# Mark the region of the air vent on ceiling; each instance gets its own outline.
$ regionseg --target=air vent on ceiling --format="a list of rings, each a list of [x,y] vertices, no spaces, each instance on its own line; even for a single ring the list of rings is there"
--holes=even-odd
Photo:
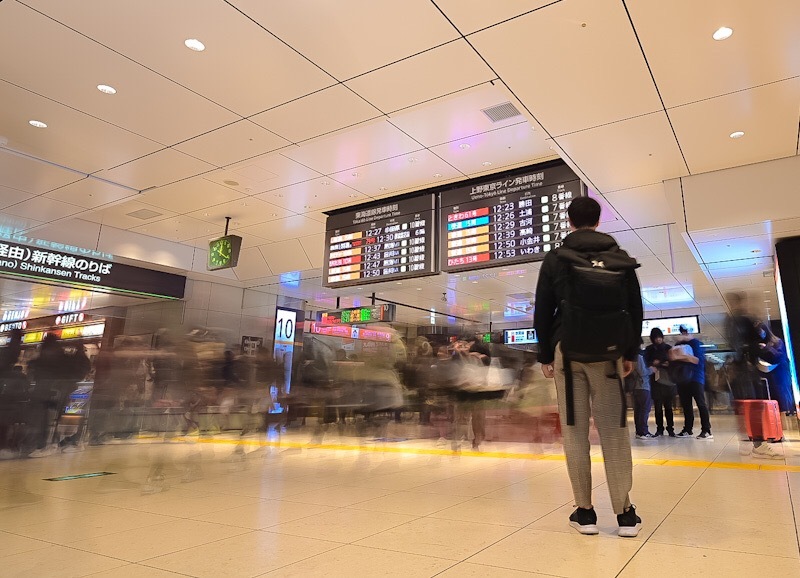
[[[481,111],[489,118],[491,122],[495,123],[513,118],[521,115],[521,112],[510,102],[507,102],[484,109]]]
[[[141,209],[126,214],[137,219],[147,220],[162,215],[162,213],[147,209]]]

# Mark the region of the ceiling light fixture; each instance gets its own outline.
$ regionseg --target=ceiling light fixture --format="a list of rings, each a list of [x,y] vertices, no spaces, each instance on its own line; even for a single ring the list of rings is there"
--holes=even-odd
[[[379,189],[380,191],[384,191],[388,190],[387,187],[380,187]]]
[[[471,145],[467,143],[463,143],[459,145],[460,148],[464,150],[469,149]]]
[[[324,186],[328,186],[332,183],[330,181],[324,180],[319,183]]]
[[[409,163],[414,163],[418,161],[419,160],[415,157],[412,157],[408,158],[408,160]]]
[[[737,139],[742,137],[746,134],[742,131],[735,131],[728,136],[733,139]]]
[[[481,164],[484,166],[490,166],[493,164],[489,161],[486,161]]]
[[[354,177],[358,177],[359,175],[359,173],[358,172],[354,172],[350,174]]]
[[[442,176],[442,174],[440,173],[436,173],[432,176],[435,178],[441,178]]]
[[[48,125],[46,123],[36,120],[29,120],[29,124],[34,127],[37,128],[47,128]]]
[[[728,38],[733,34],[733,29],[724,26],[719,28],[714,32],[712,36],[714,40],[719,41],[724,40]]]
[[[102,93],[111,95],[116,94],[117,90],[111,86],[102,84],[98,84],[100,85],[97,85],[97,89]]]
[[[197,52],[201,52],[205,50],[205,45],[198,39],[191,38],[184,41],[184,43],[187,48]]]
[[[234,186],[239,186],[239,182],[236,182],[238,181],[227,179],[229,180],[223,180],[223,182],[225,185]]]

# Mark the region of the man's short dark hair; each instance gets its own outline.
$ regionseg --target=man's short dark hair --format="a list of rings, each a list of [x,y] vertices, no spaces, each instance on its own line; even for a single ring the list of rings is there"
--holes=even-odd
[[[599,224],[601,212],[601,206],[595,199],[588,197],[578,197],[571,202],[568,208],[568,216],[570,221],[575,228],[593,227]]]

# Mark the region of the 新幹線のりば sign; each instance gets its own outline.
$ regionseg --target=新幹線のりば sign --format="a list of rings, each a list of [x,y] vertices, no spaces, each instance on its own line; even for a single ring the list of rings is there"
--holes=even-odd
[[[54,281],[68,285],[74,285],[113,292],[130,293],[172,298],[183,298],[185,287],[185,277],[179,275],[111,262],[93,257],[76,255],[4,241],[0,241],[0,273],[39,280]]]

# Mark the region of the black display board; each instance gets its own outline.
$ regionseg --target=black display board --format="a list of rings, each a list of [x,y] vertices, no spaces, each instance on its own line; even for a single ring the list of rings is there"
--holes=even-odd
[[[440,193],[439,237],[440,241],[440,267],[442,271],[452,272],[542,260],[548,251],[559,246],[569,231],[566,210],[572,199],[586,194],[585,188],[575,173],[563,162],[543,164],[490,175]]]
[[[354,207],[346,211],[329,216],[326,223],[325,252],[323,267],[323,284],[327,287],[339,287],[430,275],[438,272],[435,254],[435,194],[427,194],[411,198],[391,199],[365,207]]]
[[[184,297],[186,278],[182,276],[89,257],[84,257],[7,241],[0,241],[0,274],[11,275],[36,281],[100,291],[179,299]]]

